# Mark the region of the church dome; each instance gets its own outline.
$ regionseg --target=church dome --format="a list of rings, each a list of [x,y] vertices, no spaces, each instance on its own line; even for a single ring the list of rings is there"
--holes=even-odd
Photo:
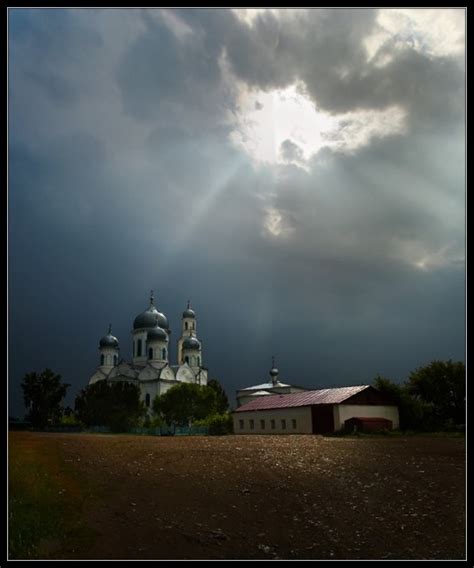
[[[111,333],[111,327],[109,324],[109,330],[107,334],[108,335],[106,335],[100,339],[100,343],[99,344],[101,348],[104,347],[109,347],[118,348],[119,344],[119,343],[116,337],[114,337]]]
[[[187,307],[185,311],[184,310],[182,318],[196,318],[194,310],[190,307],[190,302],[188,301]]]
[[[153,295],[151,295],[150,300],[150,305],[148,309],[142,313],[137,316],[134,321],[133,327],[134,329],[147,328],[153,328],[157,325],[162,328],[167,330],[169,329],[169,325],[167,317],[162,313],[158,311],[154,305],[153,300]]]
[[[157,341],[168,341],[168,335],[165,330],[158,325],[157,326],[150,330],[147,334],[147,340],[148,342]]]
[[[279,370],[277,368],[273,367],[270,371],[270,376],[274,377],[278,376],[279,372]]]
[[[188,337],[183,341],[182,348],[185,349],[199,350],[201,347],[201,345],[199,341],[196,337],[192,336]]]

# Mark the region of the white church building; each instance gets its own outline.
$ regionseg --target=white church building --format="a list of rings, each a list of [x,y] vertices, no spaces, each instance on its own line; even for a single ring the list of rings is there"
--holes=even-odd
[[[132,362],[127,362],[120,358],[119,340],[112,335],[110,326],[107,334],[99,341],[99,366],[89,380],[90,385],[102,380],[110,382],[123,381],[136,384],[140,387],[141,397],[147,409],[151,410],[152,401],[158,395],[162,394],[175,385],[185,382],[207,385],[208,371],[203,365],[201,341],[197,337],[197,324],[196,315],[189,302],[182,315],[182,324],[181,335],[178,341],[178,351],[177,364],[169,364],[169,344],[171,332],[167,317],[155,307],[153,292],[151,292],[149,307],[134,319],[132,334]]]

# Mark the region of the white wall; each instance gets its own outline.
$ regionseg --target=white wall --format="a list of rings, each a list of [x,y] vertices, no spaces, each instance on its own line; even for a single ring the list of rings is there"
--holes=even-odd
[[[135,353],[135,355],[132,360],[134,364],[145,364],[147,361],[147,330],[142,330],[140,331],[134,331],[133,336],[134,348],[132,345],[132,354]],[[142,341],[142,355],[139,357],[136,356],[137,350],[137,344],[139,339],[143,340]]]
[[[177,361],[179,365],[183,364],[184,360],[184,356],[182,352],[182,344],[185,338],[190,336],[192,331],[196,337],[197,333],[197,322],[195,318],[182,318],[182,330],[180,339],[178,341],[178,357]],[[186,321],[188,324],[188,330],[185,329],[185,325]]]
[[[183,363],[181,364],[184,364],[185,359],[186,355],[189,359],[188,365],[191,367],[196,367],[201,366],[203,365],[202,356],[201,350],[186,349],[182,349],[182,359]],[[199,356],[199,365],[197,359]]]
[[[100,351],[99,356],[99,368],[103,369],[105,373],[106,372],[110,371],[111,368],[114,367],[114,355],[117,356],[117,361],[118,363],[119,353],[118,349],[111,347],[101,347],[99,351]],[[102,354],[104,357],[104,364],[100,366],[101,356]]]
[[[311,407],[296,407],[294,408],[276,409],[233,413],[234,429],[234,434],[308,434],[312,433]],[[282,429],[282,419],[286,420],[286,429]],[[275,420],[275,428],[271,429],[271,419]],[[265,429],[261,428],[261,420],[265,420]],[[250,426],[250,420],[254,420],[254,430]],[[293,428],[292,419],[296,419],[296,428]],[[244,427],[240,428],[240,420],[244,421]]]
[[[369,405],[334,405],[334,422],[335,430],[343,429],[345,420],[355,417],[380,417],[388,419],[392,421],[393,429],[399,429],[399,415],[397,406]]]
[[[153,351],[153,356],[152,361],[168,361],[169,354],[168,349],[168,342],[156,340],[154,341],[147,342],[146,349],[146,356],[148,360],[148,350],[151,348]],[[162,349],[166,349],[166,356],[163,360],[162,353]]]

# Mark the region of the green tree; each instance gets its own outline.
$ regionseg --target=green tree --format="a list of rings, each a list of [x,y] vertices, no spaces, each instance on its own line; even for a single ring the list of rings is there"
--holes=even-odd
[[[423,430],[427,428],[424,406],[422,402],[417,400],[411,396],[407,389],[405,384],[399,384],[394,382],[387,378],[378,375],[373,382],[374,387],[382,393],[383,393],[397,405],[399,410],[400,430]]]
[[[106,426],[115,432],[126,431],[133,427],[138,425],[146,410],[144,405],[140,398],[140,389],[137,385],[125,382],[117,382],[109,383],[104,379],[84,388],[76,397],[75,408],[78,419],[87,426]]]
[[[31,422],[34,427],[44,428],[48,423],[56,424],[62,416],[62,411],[61,402],[66,394],[69,384],[61,382],[61,376],[54,373],[51,369],[47,368],[41,373],[32,372],[25,375],[21,384],[23,390],[24,402],[28,412],[25,418]]]
[[[156,397],[153,402],[153,410],[156,416],[162,418],[167,424],[186,425],[191,424],[193,421],[202,419],[217,412],[216,391],[210,387],[189,383],[182,383],[172,387],[163,394]]]
[[[216,395],[216,399],[217,411],[220,414],[225,413],[229,408],[229,403],[228,398],[225,391],[217,379],[210,379],[207,384],[211,388],[215,391]]]
[[[444,361],[436,360],[423,367],[418,368],[409,375],[407,383],[407,391],[416,399],[422,402],[430,409],[432,421],[435,427],[445,427],[453,424],[456,425],[465,424],[465,403],[466,387],[465,366],[463,362]]]

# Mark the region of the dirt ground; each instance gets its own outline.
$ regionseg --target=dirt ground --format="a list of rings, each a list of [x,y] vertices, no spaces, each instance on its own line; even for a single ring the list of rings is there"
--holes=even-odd
[[[38,443],[59,445],[64,461],[73,465],[78,477],[94,488],[84,496],[82,517],[95,534],[94,543],[88,550],[63,549],[51,552],[52,558],[79,559],[465,559],[465,448],[463,439],[427,437],[397,437],[345,438],[298,435],[276,436],[170,437],[82,434],[22,433],[11,433],[10,444],[28,435]]]

